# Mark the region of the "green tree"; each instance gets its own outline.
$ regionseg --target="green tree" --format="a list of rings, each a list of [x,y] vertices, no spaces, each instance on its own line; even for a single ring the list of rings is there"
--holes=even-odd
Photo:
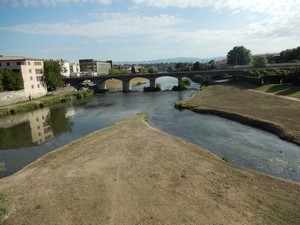
[[[253,57],[253,66],[259,68],[263,68],[267,66],[268,60],[266,56],[257,56]]]
[[[113,68],[111,69],[109,69],[109,73],[110,75],[123,74],[128,74],[128,71],[125,69],[119,68],[121,69]]]
[[[157,73],[158,72],[158,68],[156,66],[152,66],[148,68],[148,73]]]
[[[44,64],[44,71],[45,81],[48,87],[57,88],[63,86],[64,82],[63,78],[61,75],[61,70],[62,72],[61,65],[60,66],[59,62],[53,61],[45,61]]]
[[[201,66],[200,62],[197,61],[197,62],[193,64],[192,70],[195,71],[200,71],[201,70]]]
[[[298,48],[289,49],[283,50],[285,51],[280,52],[280,62],[284,62],[282,63],[293,61],[300,60],[300,47],[296,47]]]
[[[24,89],[24,82],[22,77],[21,74],[13,71],[11,70],[5,69],[1,71],[0,72],[0,79],[1,77],[0,86],[0,90],[9,91],[14,91]]]
[[[0,92],[3,92],[4,88],[2,82],[3,77],[1,71],[0,72]]]
[[[233,65],[246,65],[250,63],[251,61],[251,51],[247,49],[243,46],[235,46],[234,48],[227,53],[227,58],[228,64]]]

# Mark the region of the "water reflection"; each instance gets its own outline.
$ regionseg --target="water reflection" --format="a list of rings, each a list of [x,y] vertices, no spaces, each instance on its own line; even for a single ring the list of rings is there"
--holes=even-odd
[[[58,136],[63,133],[71,131],[70,118],[76,114],[74,108],[56,107],[51,108],[47,107],[26,113],[4,118],[0,118],[0,150],[11,149],[16,149],[33,146],[40,145],[51,140],[56,136]]]

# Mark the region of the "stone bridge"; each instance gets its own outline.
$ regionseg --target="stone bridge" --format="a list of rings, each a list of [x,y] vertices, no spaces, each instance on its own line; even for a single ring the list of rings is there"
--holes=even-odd
[[[112,79],[116,79],[122,81],[122,87],[124,93],[130,91],[130,80],[137,78],[144,78],[149,80],[150,87],[155,88],[156,83],[156,79],[160,77],[173,77],[178,79],[178,87],[183,87],[183,78],[192,78],[196,76],[200,76],[207,80],[212,80],[213,76],[220,75],[230,72],[230,74],[234,73],[238,73],[240,70],[235,69],[231,70],[225,70],[200,71],[177,72],[161,73],[147,73],[127,74],[107,75],[93,76],[89,76],[75,77],[65,78],[65,83],[69,83],[72,85],[77,85],[82,82],[86,80],[90,80],[96,84],[99,90],[106,90],[106,81]]]

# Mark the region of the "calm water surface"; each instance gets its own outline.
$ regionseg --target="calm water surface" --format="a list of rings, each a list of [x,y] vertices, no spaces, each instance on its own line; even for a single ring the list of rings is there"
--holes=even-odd
[[[0,160],[6,164],[6,170],[2,175],[2,177],[12,174],[44,154],[92,132],[119,122],[129,116],[142,112],[147,112],[150,124],[170,134],[177,136],[207,149],[221,157],[226,157],[230,162],[275,176],[300,181],[300,150],[299,146],[286,142],[269,133],[228,120],[214,116],[198,114],[187,110],[181,111],[175,109],[173,104],[189,97],[196,90],[189,90],[184,92],[173,92],[167,91],[156,93],[144,93],[139,91],[126,94],[116,92],[92,97],[82,102],[76,101],[31,112],[0,119]],[[170,89],[178,82],[173,78],[160,78],[156,81],[161,84],[163,89]],[[193,88],[197,88],[198,84],[193,84]],[[141,90],[142,87],[137,87],[136,90]]]

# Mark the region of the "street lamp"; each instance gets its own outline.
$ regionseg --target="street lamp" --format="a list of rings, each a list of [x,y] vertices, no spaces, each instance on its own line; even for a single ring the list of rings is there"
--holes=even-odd
[[[240,54],[236,53],[236,67],[237,65],[237,56]]]

